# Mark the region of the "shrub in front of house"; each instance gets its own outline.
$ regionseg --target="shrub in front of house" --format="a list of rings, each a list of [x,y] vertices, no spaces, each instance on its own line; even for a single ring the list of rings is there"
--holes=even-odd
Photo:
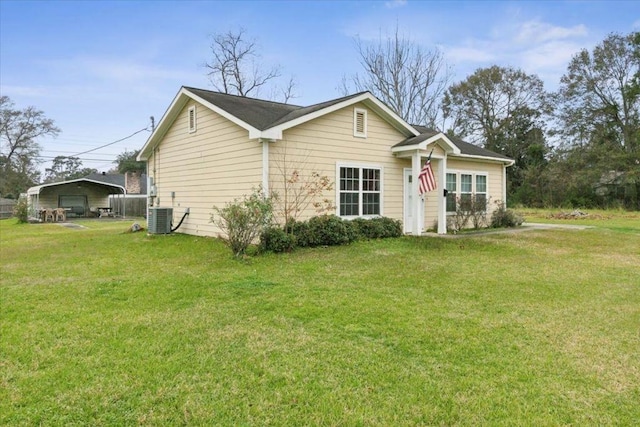
[[[402,236],[403,233],[401,221],[386,217],[377,217],[369,219],[358,218],[351,221],[355,228],[359,239],[374,239],[398,237]]]
[[[273,210],[272,199],[264,196],[262,190],[259,188],[253,190],[252,194],[228,203],[222,208],[214,207],[214,212],[211,216],[210,222],[214,223],[226,234],[228,243],[235,257],[239,258],[245,255],[248,248],[255,239],[259,237],[264,229],[269,227],[271,223]]]
[[[289,252],[295,249],[297,245],[296,242],[297,240],[295,235],[286,231],[285,229],[277,226],[267,227],[262,233],[260,238],[262,250],[276,252],[276,253]]]
[[[261,237],[262,250],[277,252],[287,252],[299,247],[331,246],[348,244],[358,240],[398,237],[402,236],[402,225],[400,221],[385,217],[380,217],[369,219],[359,218],[352,220],[344,220],[334,215],[323,215],[310,218],[307,222],[290,220],[284,228],[272,227],[265,229]]]
[[[353,225],[346,221],[335,215],[323,215],[313,217],[308,220],[309,232],[310,237],[309,246],[332,246],[348,244],[356,240],[357,236]]]
[[[510,228],[520,226],[524,221],[522,217],[514,211],[510,209],[507,209],[505,203],[500,200],[497,204],[497,209],[493,213],[491,217],[491,224],[490,224],[492,228]]]

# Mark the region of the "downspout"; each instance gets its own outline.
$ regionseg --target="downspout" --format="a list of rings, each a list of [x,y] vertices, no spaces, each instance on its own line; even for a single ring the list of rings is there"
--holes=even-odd
[[[266,139],[261,139],[262,145],[262,185],[263,193],[267,198],[269,195],[269,145],[270,141]]]
[[[502,200],[504,204],[504,205],[506,209],[507,204],[506,193],[506,171],[507,165],[505,164],[503,164],[502,189]]]

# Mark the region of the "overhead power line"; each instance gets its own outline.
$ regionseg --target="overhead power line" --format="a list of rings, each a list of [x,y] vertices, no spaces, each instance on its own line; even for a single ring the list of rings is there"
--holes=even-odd
[[[139,130],[135,132],[130,135],[120,139],[104,145],[85,151],[75,154],[69,157],[75,157],[101,149],[110,146],[128,139],[144,131],[149,131],[148,127]]]

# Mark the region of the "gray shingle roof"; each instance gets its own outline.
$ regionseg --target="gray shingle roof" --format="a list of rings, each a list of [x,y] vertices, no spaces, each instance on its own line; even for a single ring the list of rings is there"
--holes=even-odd
[[[257,129],[262,131],[296,119],[347,100],[357,97],[365,92],[358,93],[305,107],[233,95],[185,86],[184,88],[190,92],[234,116]],[[462,154],[510,160],[508,157],[474,145],[455,137],[448,137],[460,150]],[[436,135],[441,132],[423,126],[413,125],[415,129],[419,131],[420,135],[408,138],[395,145],[394,147],[409,146],[417,144]]]
[[[494,158],[508,160],[512,160],[507,156],[503,155],[477,146],[469,143],[459,138],[450,136],[446,137],[460,150],[461,154]],[[413,125],[413,127],[421,133],[420,135],[408,138],[395,145],[394,147],[410,146],[413,145],[418,144],[440,133],[439,131],[418,125]]]
[[[265,130],[272,126],[270,125],[295,110],[303,108],[298,106],[232,95],[189,87],[183,87],[187,90],[200,97],[210,103],[222,109],[243,121],[259,130]]]
[[[183,87],[187,90],[238,118],[259,130],[265,130],[298,118],[338,103],[358,96],[364,92],[359,93],[305,107],[227,94],[189,87]]]

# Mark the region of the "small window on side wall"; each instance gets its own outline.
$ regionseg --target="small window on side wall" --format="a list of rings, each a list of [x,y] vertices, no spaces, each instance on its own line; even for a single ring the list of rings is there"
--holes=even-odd
[[[363,109],[355,108],[354,111],[354,136],[356,137],[367,138],[367,110]]]
[[[196,106],[194,105],[188,108],[188,133],[192,133],[196,132],[196,117],[197,119],[196,112]]]

